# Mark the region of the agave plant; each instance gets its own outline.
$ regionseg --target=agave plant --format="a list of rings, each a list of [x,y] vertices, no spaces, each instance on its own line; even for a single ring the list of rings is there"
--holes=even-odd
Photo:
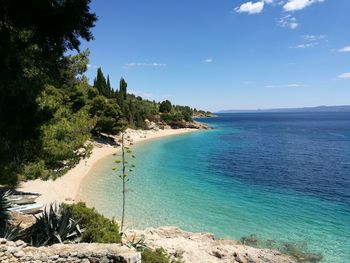
[[[136,239],[136,234],[134,234],[131,241],[126,242],[126,243],[124,244],[130,248],[134,248],[138,251],[143,251],[148,248],[146,244],[145,243],[145,235],[142,234],[139,240]]]
[[[10,218],[9,210],[7,210],[11,207],[11,203],[8,198],[11,194],[11,191],[8,191],[0,193],[0,235],[3,236],[3,234],[8,224],[8,222]]]
[[[9,223],[10,216],[9,211],[10,206],[11,208],[11,202],[9,201],[9,197],[12,193],[9,189],[8,191],[0,193],[0,237],[2,237],[8,240],[12,240],[16,239],[19,235],[21,231],[20,222],[19,224],[14,226],[10,224]]]
[[[45,209],[41,216],[36,217],[36,222],[31,228],[29,232],[30,239],[32,244],[36,246],[41,246],[50,245],[56,243],[63,243],[68,241],[72,241],[81,235],[82,231],[79,226],[79,221],[81,220],[76,221],[72,219],[69,211],[61,206],[59,206],[56,204],[50,204],[49,208],[45,208]]]
[[[8,209],[11,207],[11,204],[8,198],[11,194],[11,192],[9,191],[5,191],[7,192],[0,193],[0,229],[3,230],[7,223],[10,217]]]
[[[22,228],[20,227],[21,223],[14,225],[7,224],[4,229],[2,233],[3,238],[4,238],[11,241],[17,239],[20,235],[22,231]]]

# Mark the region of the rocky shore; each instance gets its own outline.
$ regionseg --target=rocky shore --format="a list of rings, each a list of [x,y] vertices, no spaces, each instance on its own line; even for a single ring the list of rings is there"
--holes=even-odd
[[[134,238],[139,239],[144,236],[146,245],[153,249],[161,247],[164,248],[168,255],[173,259],[181,257],[184,262],[191,263],[220,263],[296,263],[293,259],[288,256],[276,251],[268,249],[259,249],[244,245],[237,241],[220,239],[215,239],[213,234],[207,233],[195,233],[183,231],[177,227],[167,226],[168,227],[152,228],[147,228],[144,230],[130,230],[126,232],[127,238]]]
[[[185,263],[292,263],[296,263],[292,258],[277,251],[266,249],[259,249],[243,245],[239,242],[233,240],[215,239],[213,235],[209,233],[197,233],[187,232],[175,227],[162,227],[158,228],[148,228],[144,230],[128,230],[123,241],[126,243],[131,240],[137,240],[144,237],[144,244],[151,249],[163,248],[173,261],[180,260]],[[141,263],[141,254],[134,249],[120,244],[98,244],[94,243],[64,244],[57,244],[46,247],[32,247],[20,240],[15,242],[0,239],[0,262],[4,263],[21,262],[31,262],[35,263],[50,262],[61,262],[94,263],[100,262],[109,263]]]

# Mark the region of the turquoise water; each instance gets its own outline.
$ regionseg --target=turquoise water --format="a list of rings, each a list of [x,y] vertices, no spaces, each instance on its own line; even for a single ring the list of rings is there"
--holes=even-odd
[[[142,143],[134,147],[136,171],[131,175],[128,185],[127,202],[127,220],[130,227],[142,228],[150,226],[176,225],[186,230],[212,232],[218,237],[238,239],[243,236],[255,234],[261,239],[282,242],[291,242],[305,246],[309,251],[322,253],[324,257],[323,262],[342,263],[350,263],[350,114],[299,114],[242,114],[224,115],[214,119],[204,119],[215,129],[160,139]],[[95,207],[108,217],[120,216],[121,182],[112,170],[113,161],[118,158],[114,156],[103,159],[82,184],[81,194],[88,204]]]

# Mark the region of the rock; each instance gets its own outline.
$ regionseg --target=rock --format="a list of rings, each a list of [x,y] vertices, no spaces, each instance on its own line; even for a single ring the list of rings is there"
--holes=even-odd
[[[25,256],[25,253],[23,251],[19,251],[15,253],[14,252],[14,256],[17,258],[21,258]]]
[[[0,245],[2,252],[0,252],[0,263],[6,262],[11,263],[19,262],[38,263],[48,262],[49,263],[59,262],[78,263],[103,262],[108,263],[112,262],[117,263],[139,263],[141,259],[141,254],[134,249],[123,246],[120,244],[96,244],[92,243],[66,244],[57,244],[46,247],[31,247],[22,241],[10,243],[12,246],[7,246],[8,240],[5,244]]]
[[[269,249],[259,249],[243,245],[237,241],[220,239],[216,240],[212,234],[208,233],[197,233],[187,232],[175,227],[162,227],[158,228],[147,228],[143,230],[129,230],[125,232],[126,236],[132,237],[136,236],[136,240],[140,238],[143,234],[145,237],[145,245],[151,248],[164,248],[167,253],[170,257],[173,257],[177,251],[181,251],[180,259],[181,257],[183,262],[207,262],[214,263],[218,262],[226,263],[230,262],[243,263],[267,263],[296,263],[290,257]]]
[[[24,241],[20,240],[19,240],[15,242],[16,247],[26,247],[27,245]]]

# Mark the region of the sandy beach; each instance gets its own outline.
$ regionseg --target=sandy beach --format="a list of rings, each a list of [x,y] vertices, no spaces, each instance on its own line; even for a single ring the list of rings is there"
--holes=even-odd
[[[37,199],[37,203],[46,204],[54,202],[63,202],[70,203],[75,202],[79,192],[80,185],[83,179],[90,171],[96,163],[103,158],[114,154],[120,150],[121,147],[93,142],[94,146],[90,157],[82,160],[72,169],[68,171],[65,175],[55,180],[50,180],[44,181],[40,179],[24,182],[19,186],[18,191],[37,193],[41,196]],[[128,129],[125,134],[125,138],[130,142],[134,143],[138,143],[149,140],[156,139],[167,136],[177,135],[197,131],[197,129],[184,128],[182,129],[149,130],[136,130]]]

